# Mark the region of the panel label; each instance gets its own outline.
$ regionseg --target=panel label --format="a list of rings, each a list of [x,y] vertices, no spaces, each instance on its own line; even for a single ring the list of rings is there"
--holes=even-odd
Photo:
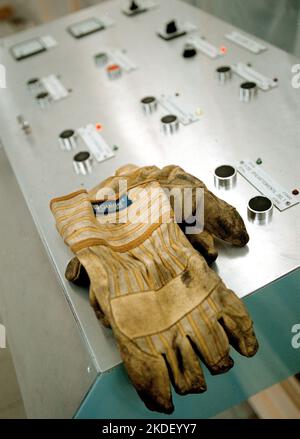
[[[137,65],[129,58],[125,52],[119,49],[114,49],[107,52],[107,53],[111,61],[116,64],[120,66],[124,71],[129,72],[133,71],[137,69]]]
[[[95,158],[98,163],[102,162],[110,158],[114,157],[114,153],[103,137],[96,128],[93,124],[90,124],[85,127],[79,128],[78,132],[90,152]]]
[[[196,122],[200,119],[194,112],[189,111],[187,107],[180,97],[166,96],[164,95],[160,97],[159,102],[168,112],[170,114],[176,115],[181,123],[184,125],[188,125],[192,123]]]
[[[277,87],[278,83],[272,79],[265,76],[250,67],[246,64],[242,63],[238,63],[235,65],[231,66],[234,73],[235,73],[244,79],[248,81],[252,81],[256,83],[259,88],[264,91],[267,91]]]
[[[51,96],[54,101],[58,101],[67,97],[69,94],[68,90],[65,88],[59,79],[56,75],[50,75],[50,76],[42,78],[41,82],[44,87]]]
[[[258,54],[268,49],[267,48],[267,47],[260,43],[247,36],[236,31],[232,31],[231,33],[225,35],[226,38],[253,53]]]
[[[187,41],[188,44],[192,44],[195,48],[203,53],[209,57],[213,59],[215,59],[219,57],[224,55],[224,53],[221,53],[220,49],[199,36],[191,36]]]
[[[271,177],[257,165],[251,160],[246,160],[238,164],[237,168],[240,174],[250,183],[262,194],[272,200],[275,206],[281,211],[283,211],[299,203],[299,201],[291,194],[279,184]]]

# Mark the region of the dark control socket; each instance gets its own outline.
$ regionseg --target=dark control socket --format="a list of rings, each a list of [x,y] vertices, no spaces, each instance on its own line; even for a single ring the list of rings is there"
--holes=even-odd
[[[267,224],[271,221],[273,214],[273,205],[272,201],[268,198],[263,196],[256,196],[249,201],[248,206],[248,217],[249,221],[253,223],[262,225]]]
[[[237,172],[236,168],[230,165],[222,165],[215,169],[214,177],[214,181],[216,188],[221,189],[225,189],[227,190],[232,189],[235,187],[237,180]]]

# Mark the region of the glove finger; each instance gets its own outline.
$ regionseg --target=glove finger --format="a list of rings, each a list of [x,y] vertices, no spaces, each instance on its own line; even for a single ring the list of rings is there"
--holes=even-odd
[[[235,208],[218,198],[210,192],[206,190],[205,193],[205,228],[211,233],[217,237],[235,246],[242,247],[248,243],[249,237],[243,220]]]
[[[194,349],[200,358],[213,375],[224,373],[233,367],[234,362],[229,355],[230,348],[228,338],[224,330],[217,320],[214,311],[206,301],[205,301],[183,320],[184,328]]]
[[[158,336],[160,340],[164,357],[168,368],[170,379],[175,390],[178,394],[183,395],[190,393],[201,393],[206,390],[206,386],[204,376],[199,361],[188,340],[185,335],[178,334],[175,340],[172,342],[168,340],[166,335],[160,335]]]
[[[121,353],[128,375],[136,389],[137,392],[149,410],[156,411],[163,413],[170,414],[174,411],[168,370],[165,362],[163,356],[157,353],[149,354],[137,347],[133,342],[126,338],[122,334],[118,334],[117,338],[119,342]]]
[[[85,287],[89,287],[90,283],[90,280],[88,275],[83,265],[82,265],[77,257],[74,257],[69,263],[66,269],[65,276],[68,281],[78,286]]]
[[[242,301],[235,295],[233,291],[226,289],[219,294],[221,313],[221,317],[219,320],[226,332],[232,346],[241,354],[248,357],[254,356],[258,349],[258,343],[253,328],[253,323]]]
[[[196,234],[187,234],[186,236],[195,249],[205,258],[206,262],[210,265],[216,260],[218,256],[218,252],[215,246],[214,240],[213,236],[207,231],[205,229],[202,233]]]

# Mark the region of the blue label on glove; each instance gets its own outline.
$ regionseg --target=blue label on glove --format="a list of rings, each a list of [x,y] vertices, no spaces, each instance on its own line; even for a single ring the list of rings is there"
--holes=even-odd
[[[114,213],[121,212],[121,211],[126,209],[132,205],[133,203],[128,197],[127,195],[123,195],[119,200],[109,200],[102,202],[96,203],[92,203],[93,209],[96,216],[99,215],[108,215]]]

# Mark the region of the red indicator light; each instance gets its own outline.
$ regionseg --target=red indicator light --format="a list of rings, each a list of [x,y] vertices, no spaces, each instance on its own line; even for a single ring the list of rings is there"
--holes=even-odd
[[[223,46],[220,48],[220,52],[223,54],[226,54],[228,50],[225,46]]]
[[[111,72],[114,71],[121,69],[120,68],[120,66],[116,64],[113,64],[107,67],[107,71]]]
[[[96,129],[97,131],[101,131],[103,128],[103,126],[102,125],[98,123],[97,125],[96,123]]]

